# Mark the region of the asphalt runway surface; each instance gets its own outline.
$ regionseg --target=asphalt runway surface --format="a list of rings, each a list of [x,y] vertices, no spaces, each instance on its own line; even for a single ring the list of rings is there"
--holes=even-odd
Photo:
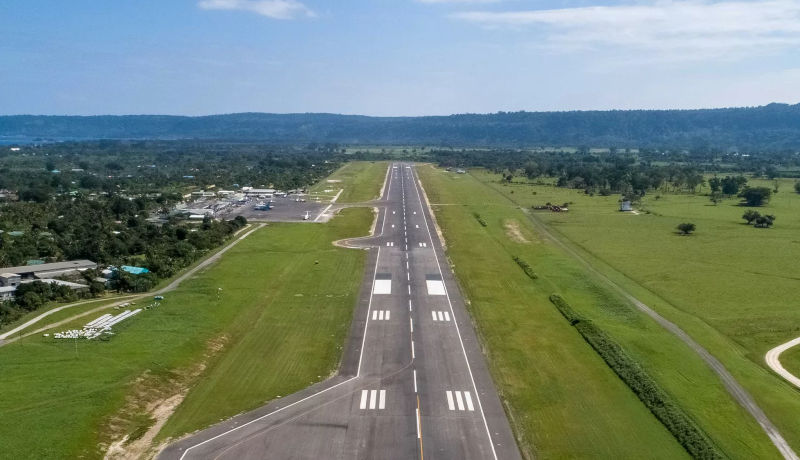
[[[165,448],[159,459],[470,459],[521,459],[519,452],[468,315],[425,204],[423,194],[412,165],[397,163],[390,166],[381,200],[372,203],[379,209],[375,237],[354,239],[348,244],[369,249],[367,268],[340,372],[336,377],[195,434]]]

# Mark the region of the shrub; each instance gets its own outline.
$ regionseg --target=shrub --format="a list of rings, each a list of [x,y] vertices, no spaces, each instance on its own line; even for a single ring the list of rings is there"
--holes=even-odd
[[[476,213],[473,213],[473,214],[475,218],[483,227],[487,227],[487,225],[486,221],[482,218],[480,214]]]
[[[768,228],[772,226],[776,217],[773,215],[764,215],[756,218],[754,227],[759,228]]]
[[[688,235],[694,231],[695,231],[696,227],[696,225],[692,223],[682,223],[677,226],[677,228],[682,235]]]
[[[761,216],[759,212],[755,210],[749,209],[742,215],[742,219],[746,220],[747,224],[751,224],[752,223],[758,218]]]
[[[746,187],[738,196],[744,199],[744,203],[748,206],[762,206],[768,202],[772,194],[772,190],[766,187]]]
[[[654,415],[670,432],[693,458],[702,459],[720,459],[724,457],[712,442],[674,400],[657,384],[655,380],[612,339],[593,323],[578,316],[561,296],[555,294],[550,296],[550,300],[562,314],[576,329],[586,341],[618,376],[637,396]]]
[[[512,256],[513,260],[520,266],[527,276],[534,280],[538,278],[538,276],[533,270],[527,262],[516,256]]]

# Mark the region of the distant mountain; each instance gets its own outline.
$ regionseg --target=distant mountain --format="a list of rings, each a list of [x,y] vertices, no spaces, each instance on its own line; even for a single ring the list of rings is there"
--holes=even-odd
[[[772,104],[763,107],[690,110],[575,111],[569,112],[524,112],[415,117],[376,117],[328,114],[284,114],[244,113],[195,117],[150,115],[108,116],[48,116],[30,115],[0,116],[0,139],[42,139],[49,140],[80,139],[189,139],[259,141],[281,143],[405,144],[523,147],[536,146],[661,147],[769,150],[800,149],[800,105]]]

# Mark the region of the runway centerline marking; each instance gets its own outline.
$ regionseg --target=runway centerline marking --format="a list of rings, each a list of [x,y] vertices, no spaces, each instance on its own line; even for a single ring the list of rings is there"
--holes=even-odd
[[[475,392],[476,401],[484,426],[492,453],[492,457],[496,460],[498,459],[494,443],[481,402],[464,343],[460,333],[458,322],[454,322],[458,339],[460,344],[472,387]],[[422,213],[424,225],[430,241],[433,242],[433,237],[427,219],[425,212]],[[420,191],[418,187],[421,186],[415,179],[414,184],[414,189],[420,206],[424,208]],[[442,272],[440,261],[434,245],[434,257],[440,276]],[[452,302],[445,286],[445,295],[447,299],[450,312],[453,313],[453,309]],[[410,170],[410,165],[406,167]]]
[[[212,437],[188,447],[183,452],[179,460],[183,460],[190,451],[195,448],[206,444],[228,435],[233,432],[272,416],[289,408],[303,403],[322,394],[346,384],[360,377],[369,323],[368,319],[365,323],[362,338],[356,375],[350,378],[295,401],[261,416],[230,429]],[[381,195],[381,201],[388,201],[388,196],[391,190],[392,182],[392,177],[387,168],[387,178],[384,180],[389,183],[384,186],[386,193]],[[380,246],[378,246],[375,268],[373,274],[373,284],[376,278],[380,257]],[[373,292],[370,292],[366,316],[367,320],[372,307]],[[381,235],[385,231],[386,215],[384,211],[381,215],[382,219],[381,228]],[[420,441],[420,449],[422,450],[421,439]],[[407,252],[405,257],[408,258]]]

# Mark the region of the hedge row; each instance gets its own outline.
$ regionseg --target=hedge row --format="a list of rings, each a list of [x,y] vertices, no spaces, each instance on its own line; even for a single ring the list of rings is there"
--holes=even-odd
[[[487,227],[487,225],[486,221],[482,218],[480,214],[476,213],[473,213],[473,214],[476,219],[483,227]]]
[[[520,266],[527,276],[534,280],[538,278],[538,275],[534,272],[532,268],[527,262],[516,256],[512,256],[513,260]]]
[[[670,432],[692,457],[698,459],[721,459],[725,457],[695,423],[665,391],[613,340],[594,324],[578,315],[559,294],[550,295],[550,300],[564,316],[603,359],[607,364]]]

